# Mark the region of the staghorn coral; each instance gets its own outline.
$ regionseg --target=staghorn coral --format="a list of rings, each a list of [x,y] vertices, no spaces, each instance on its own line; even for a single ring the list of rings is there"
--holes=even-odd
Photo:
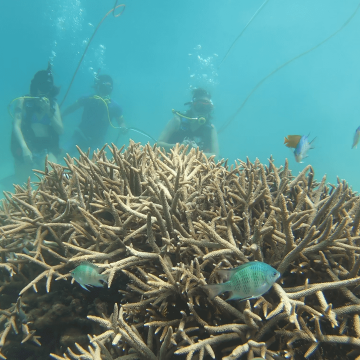
[[[56,359],[236,359],[260,356],[267,359],[338,358],[360,357],[360,300],[357,296],[360,280],[357,276],[360,266],[359,245],[360,199],[344,181],[335,185],[326,185],[325,176],[319,184],[314,179],[314,171],[309,165],[296,177],[292,176],[286,160],[284,167],[277,168],[271,158],[267,167],[259,162],[239,161],[229,169],[226,162],[216,163],[197,150],[177,146],[167,155],[157,147],[143,146],[131,142],[128,148],[105,147],[90,156],[79,149],[80,159],[66,157],[66,167],[46,162],[44,171],[37,171],[40,180],[34,191],[30,186],[15,186],[15,194],[6,193],[0,214],[1,254],[0,289],[6,300],[1,303],[0,325],[5,326],[0,338],[1,358],[5,357],[11,345],[23,341],[44,349]],[[223,295],[209,300],[200,286],[218,282],[217,270],[236,266],[252,260],[264,261],[281,271],[282,277],[269,292],[258,299],[228,302]],[[94,289],[88,294],[69,280],[71,270],[83,261],[92,261],[108,275],[108,288]],[[48,331],[56,341],[42,341]]]

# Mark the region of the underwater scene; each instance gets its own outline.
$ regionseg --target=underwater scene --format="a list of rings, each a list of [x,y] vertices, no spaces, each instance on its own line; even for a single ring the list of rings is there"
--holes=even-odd
[[[360,166],[360,100],[360,1],[210,0],[156,1],[34,0],[1,3],[2,59],[0,110],[2,115],[0,185],[0,359],[19,360],[65,359],[112,360],[292,359],[360,359]]]

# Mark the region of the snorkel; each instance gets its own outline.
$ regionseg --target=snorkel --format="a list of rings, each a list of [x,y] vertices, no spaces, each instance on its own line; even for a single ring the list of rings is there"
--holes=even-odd
[[[199,88],[192,91],[196,94],[192,99],[193,100],[184,104],[192,108],[184,114],[178,111],[172,109],[172,112],[176,115],[182,118],[189,120],[193,122],[197,122],[199,126],[203,125],[211,118],[210,114],[213,109],[213,103],[210,98],[210,94],[204,89]],[[189,114],[194,114],[198,114],[198,116],[189,116]]]
[[[198,125],[204,125],[206,122],[207,121],[206,117],[202,116],[198,117],[190,117],[183,114],[176,110],[172,109],[172,112],[176,115],[183,118],[187,119],[191,121],[196,121],[200,124]]]

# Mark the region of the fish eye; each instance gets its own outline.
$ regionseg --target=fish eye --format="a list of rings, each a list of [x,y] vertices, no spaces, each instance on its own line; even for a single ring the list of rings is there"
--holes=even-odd
[[[277,272],[274,272],[273,275],[275,278],[277,276]]]

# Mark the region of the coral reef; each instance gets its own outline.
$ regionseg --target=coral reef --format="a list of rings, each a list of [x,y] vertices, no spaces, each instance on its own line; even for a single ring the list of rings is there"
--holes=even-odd
[[[156,147],[132,143],[124,150],[106,146],[90,156],[79,149],[79,158],[66,158],[67,167],[47,162],[44,171],[37,171],[40,177],[36,187],[15,185],[15,194],[5,193],[0,214],[0,294],[1,358],[14,358],[14,348],[24,352],[23,359],[48,358],[49,352],[54,359],[203,359],[208,358],[229,360],[259,357],[266,359],[360,359],[360,300],[358,296],[360,259],[359,252],[360,199],[343,180],[335,186],[326,184],[326,177],[319,183],[314,180],[314,171],[309,165],[294,178],[286,163],[278,169],[270,157],[267,167],[259,162],[241,161],[230,167],[224,161],[216,163],[198,150],[176,146],[168,155]],[[218,282],[217,269],[232,268],[253,260],[267,262],[283,275],[268,292],[259,298],[245,301],[226,301],[226,294],[209,299],[201,286]],[[72,281],[69,273],[84,260],[96,264],[108,278],[108,287],[91,289],[89,293]]]

